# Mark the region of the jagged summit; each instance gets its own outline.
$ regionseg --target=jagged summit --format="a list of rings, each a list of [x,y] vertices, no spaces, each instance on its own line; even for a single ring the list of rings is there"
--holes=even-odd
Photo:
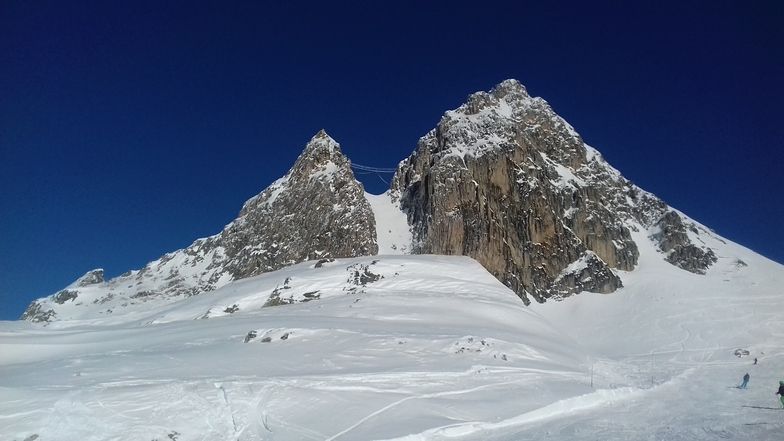
[[[509,79],[500,83],[488,92],[480,91],[469,95],[465,104],[453,112],[475,115],[490,107],[502,105],[502,100],[505,104],[519,107],[521,103],[532,99],[525,88],[519,81],[513,79]],[[503,116],[509,109],[507,108],[500,111]]]
[[[287,173],[244,204],[238,216],[217,235],[195,241],[190,247],[168,254],[142,268],[106,282],[98,272],[50,297],[33,302],[22,318],[37,321],[79,317],[80,308],[99,308],[107,313],[153,300],[166,302],[210,291],[231,282],[309,260],[375,255],[379,252],[376,219],[407,217],[407,232],[384,230],[385,242],[414,254],[466,255],[475,259],[528,303],[532,298],[540,302],[585,291],[611,293],[624,285],[618,272],[635,270],[642,246],[654,246],[666,261],[681,269],[701,275],[718,259],[712,247],[722,239],[624,178],[564,120],[558,116],[544,99],[530,96],[522,84],[510,78],[487,92],[472,93],[463,105],[445,113],[435,128],[420,139],[414,152],[399,164],[387,195],[388,203],[374,197],[372,207],[339,144],[322,129],[313,137]]]
[[[342,162],[348,159],[342,154],[339,144],[331,137],[327,133],[324,129],[321,129],[307,144],[300,157],[310,157],[317,161],[321,162],[325,161]]]
[[[511,79],[503,81],[489,92],[477,92],[468,96],[466,103],[451,111],[446,112],[437,126],[423,138],[435,137],[437,142],[430,146],[437,151],[459,156],[470,155],[480,155],[487,151],[513,144],[520,144],[525,136],[542,138],[535,148],[574,168],[586,160],[587,153],[581,138],[571,126],[556,114],[544,99],[530,96],[523,85],[516,80]]]
[[[146,308],[146,304],[168,302],[214,290],[232,281],[249,277],[308,260],[373,255],[378,251],[374,216],[361,184],[355,179],[348,159],[342,153],[338,144],[322,130],[312,138],[287,174],[245,203],[237,218],[216,235],[195,241],[191,246],[165,255],[138,271],[132,271],[109,281],[103,281],[103,272],[92,271],[67,288],[49,297],[32,302],[21,319],[36,321],[47,321],[80,317],[88,309],[98,309],[106,315],[130,308]]]
[[[280,178],[259,194],[246,202],[239,217],[246,215],[246,208],[256,206],[260,204],[268,204],[273,205],[280,202],[278,200],[279,190],[291,186],[292,183],[308,186],[311,179],[328,183],[332,178],[340,182],[352,181],[362,189],[362,184],[356,180],[350,167],[350,161],[342,152],[338,143],[322,129],[309,141],[291,168],[284,177]]]
[[[517,80],[506,80],[490,91],[474,93],[457,109],[446,112],[436,127],[421,139],[415,152],[400,165],[392,183],[392,192],[406,212],[413,231],[415,253],[458,254],[472,256],[526,301],[531,297],[539,301],[583,291],[610,293],[623,285],[615,270],[631,271],[636,267],[639,251],[632,232],[646,231],[672,264],[699,274],[715,261],[715,255],[701,240],[693,241],[690,235],[711,234],[668,207],[665,203],[627,181],[593,149],[589,147],[569,124],[556,114],[545,100],[530,96]]]
[[[365,198],[362,184],[357,181],[350,167],[350,161],[341,151],[339,145],[322,130],[312,138],[287,174],[245,204],[238,219],[225,228],[224,233],[230,238],[230,248],[252,254],[251,263],[246,262],[240,265],[229,263],[234,279],[247,277],[310,259],[344,257],[375,254],[377,250],[374,216],[369,204]]]
[[[503,81],[494,87],[490,92],[494,96],[499,99],[503,98],[507,95],[513,94],[518,95],[525,97],[529,96],[526,88],[518,80],[514,79],[508,79]],[[477,93],[483,93],[482,91]]]

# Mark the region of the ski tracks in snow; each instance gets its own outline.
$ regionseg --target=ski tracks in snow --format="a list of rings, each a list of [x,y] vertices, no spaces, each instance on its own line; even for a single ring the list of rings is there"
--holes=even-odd
[[[223,435],[224,439],[253,439],[269,441],[276,439],[301,439],[324,440],[361,439],[380,419],[394,419],[394,416],[384,417],[387,413],[413,402],[430,403],[435,400],[459,396],[478,397],[481,401],[483,392],[504,390],[523,386],[529,388],[541,378],[543,371],[531,369],[476,366],[467,371],[445,372],[402,372],[286,377],[264,379],[240,378],[213,383],[219,392],[216,404],[224,408],[223,414],[229,422],[223,429],[234,428]],[[334,413],[333,435],[326,434],[326,429],[315,431],[308,428],[307,414],[324,416],[324,412]],[[471,414],[468,408],[462,411],[449,408],[442,417],[445,421],[454,420],[457,416]],[[557,372],[547,371],[551,375],[561,376],[566,381],[572,382],[581,375],[572,371]],[[355,401],[356,408],[340,409],[340,402]],[[324,394],[328,410],[318,401],[318,394]],[[304,401],[298,397],[308,397]],[[253,434],[246,431],[250,427]]]
[[[519,383],[519,380],[508,381],[495,383],[491,383],[467,389],[453,390],[438,392],[412,395],[398,400],[379,409],[362,418],[351,426],[340,432],[326,439],[325,441],[333,441],[350,432],[361,425],[386,412],[393,408],[411,400],[424,399],[466,394],[490,388],[497,388],[512,384]]]

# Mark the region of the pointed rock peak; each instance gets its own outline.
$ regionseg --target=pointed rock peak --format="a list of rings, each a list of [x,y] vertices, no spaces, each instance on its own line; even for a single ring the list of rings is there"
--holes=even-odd
[[[489,92],[497,98],[501,99],[510,94],[516,95],[520,95],[523,97],[529,97],[526,89],[518,80],[514,79],[508,79],[503,81],[497,85]]]
[[[309,141],[301,156],[318,157],[318,158],[327,159],[331,158],[336,154],[343,157],[339,144],[322,129]]]
[[[330,170],[330,173],[337,171],[348,172],[353,180],[353,175],[350,170],[350,161],[342,152],[338,143],[323,130],[321,130],[308,142],[305,148],[295,162],[294,166],[290,169],[286,176],[287,178],[298,179],[298,177],[306,177],[310,176],[314,173],[319,173]]]
[[[509,106],[515,107],[531,98],[524,86],[518,81],[514,79],[508,79],[498,84],[489,92],[482,91],[471,94],[468,98],[465,106],[465,112],[469,115],[475,115],[490,107],[505,107],[509,110]]]
[[[321,129],[311,140],[307,145],[314,144],[324,144],[337,145],[337,142],[330,136],[327,133],[324,129]]]

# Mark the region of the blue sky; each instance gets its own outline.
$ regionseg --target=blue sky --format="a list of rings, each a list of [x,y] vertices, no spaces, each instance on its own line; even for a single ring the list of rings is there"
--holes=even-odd
[[[77,1],[0,2],[0,243],[0,320],[17,319],[31,300],[54,293],[93,268],[104,268],[111,278],[219,231],[237,215],[243,203],[286,172],[312,136],[323,127],[356,164],[392,168],[415,149],[418,138],[434,127],[444,112],[462,104],[469,93],[489,89],[506,78],[518,78],[534,96],[541,96],[624,176],[720,234],[779,262],[784,262],[784,202],[781,167],[784,162],[784,7],[778,2],[535,2],[382,2],[265,2],[89,2]],[[377,175],[359,175],[370,192],[379,193],[387,187]]]

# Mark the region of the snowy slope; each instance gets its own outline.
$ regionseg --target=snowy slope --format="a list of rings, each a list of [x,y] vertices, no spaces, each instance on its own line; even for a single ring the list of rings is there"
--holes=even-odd
[[[391,192],[388,191],[380,195],[373,195],[368,193],[364,193],[373,211],[375,219],[377,235],[377,241],[380,255],[389,254],[409,254],[411,247],[411,243],[412,237],[405,213],[400,208],[399,201],[393,202],[391,198]]]
[[[566,440],[685,439],[691,440],[740,439],[779,440],[784,426],[784,414],[775,392],[779,381],[784,380],[784,267],[732,242],[708,244],[718,251],[719,262],[704,276],[675,271],[658,257],[653,247],[641,250],[640,268],[622,275],[626,287],[616,294],[606,295],[584,293],[567,301],[532,305],[533,309],[574,339],[594,357],[594,385],[599,389],[612,389],[630,386],[640,389],[626,398],[588,411],[569,411],[535,423],[495,431],[488,439],[562,439]],[[745,373],[750,373],[751,381],[747,390],[736,389]],[[749,350],[749,356],[735,357],[737,349]]]
[[[625,288],[608,295],[586,293],[529,307],[471,258],[452,256],[406,255],[412,236],[403,214],[388,194],[364,196],[372,208],[378,233],[379,256],[307,262],[227,284],[211,292],[174,301],[149,300],[134,308],[97,308],[74,319],[48,323],[0,322],[0,440],[456,440],[648,440],[780,439],[784,416],[773,393],[784,372],[784,268],[694,223],[689,240],[714,250],[719,260],[703,275],[683,271],[662,259],[665,253],[651,239],[659,226],[634,225],[633,239],[641,248],[636,270],[618,273]],[[746,371],[752,376],[748,390],[736,389]],[[79,302],[91,301],[89,285],[81,288]],[[749,352],[749,356],[736,357],[738,348]]]
[[[784,372],[784,267],[727,240],[662,203],[650,211],[632,204],[624,210],[656,214],[649,223],[630,217],[624,221],[640,254],[632,272],[613,270],[624,286],[613,294],[587,293],[526,307],[518,297],[470,257],[412,255],[412,232],[396,198],[389,193],[364,196],[376,224],[378,256],[313,260],[233,282],[227,277],[213,280],[216,289],[196,296],[112,295],[111,288],[143,294],[157,288],[162,277],[200,278],[206,262],[185,254],[168,255],[146,267],[153,275],[143,279],[134,271],[101,287],[102,273],[92,272],[49,300],[57,304],[59,319],[49,323],[0,322],[0,440],[471,440],[649,440],[780,439],[784,429],[784,413],[773,393]],[[704,275],[686,271],[666,261],[663,230],[672,226],[655,221],[662,211],[676,213],[688,242],[717,256]],[[604,183],[623,184],[621,174],[596,160],[598,153],[588,147],[588,157],[601,168]],[[559,165],[555,187],[588,182]],[[746,371],[752,376],[748,390],[736,389]],[[638,199],[651,203],[654,197],[637,189]],[[281,196],[272,187],[266,196],[275,201]],[[564,269],[573,273],[580,259]]]
[[[23,321],[48,322],[62,320],[77,320],[152,310],[166,304],[214,290],[233,280],[239,280],[313,259],[375,255],[377,251],[373,213],[362,186],[354,177],[349,160],[342,152],[338,143],[322,130],[313,137],[287,173],[261,192],[245,202],[237,218],[227,224],[220,233],[194,241],[190,246],[167,254],[136,271],[131,271],[106,281],[102,270],[93,270],[68,287],[50,296],[33,301],[22,316]]]
[[[532,410],[571,395],[591,392],[588,386],[579,382],[587,377],[588,357],[570,338],[563,336],[472,260],[464,257],[389,257],[337,260],[318,268],[308,263],[233,283],[211,293],[183,300],[146,317],[133,315],[98,326],[95,320],[53,323],[48,326],[4,322],[0,334],[2,369],[0,388],[0,439],[24,439],[37,433],[41,439],[204,439],[366,439],[402,436],[456,423],[511,418],[522,410]],[[286,296],[318,291],[322,298],[310,302],[261,308],[276,286],[285,286]],[[356,285],[354,275],[359,267],[361,274],[379,275],[378,280]],[[227,305],[239,305],[238,311],[203,318],[206,312],[222,310]],[[251,330],[256,336],[245,343]]]
[[[564,300],[527,306],[470,258],[439,256],[385,256],[337,260],[318,267],[313,261],[236,282],[209,293],[133,314],[52,323],[0,322],[0,439],[83,440],[359,440],[382,439],[431,440],[505,440],[780,439],[784,418],[773,393],[784,374],[784,267],[717,236],[701,236],[720,258],[705,276],[685,272],[663,261],[654,244],[641,248],[639,268],[621,275],[625,288],[608,295],[584,293]],[[311,301],[263,308],[272,298]],[[735,389],[746,371],[752,376],[748,390]],[[735,349],[749,350],[750,356],[735,357]]]

